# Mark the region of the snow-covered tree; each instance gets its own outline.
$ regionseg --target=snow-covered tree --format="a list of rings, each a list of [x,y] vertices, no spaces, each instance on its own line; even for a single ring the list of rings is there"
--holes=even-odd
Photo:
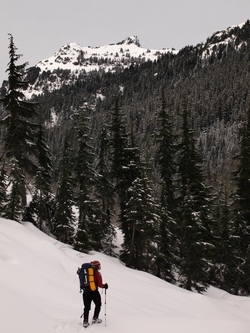
[[[202,161],[195,146],[194,133],[189,129],[188,118],[188,113],[186,105],[183,110],[183,118],[181,140],[179,151],[180,157],[178,166],[179,182],[179,191],[178,196],[179,208],[178,226],[179,230],[180,252],[180,264],[179,262],[180,283],[185,289],[192,290],[196,290],[199,292],[205,291],[208,286],[209,278],[209,270],[213,257],[213,225],[210,208],[211,202],[211,198],[208,189],[203,182],[205,180],[202,168]]]
[[[126,220],[127,228],[127,237],[122,245],[123,249],[121,255],[122,261],[123,259],[127,266],[151,272],[155,270],[154,264],[156,256],[157,246],[157,232],[160,221],[160,217],[158,213],[159,208],[156,203],[152,194],[152,189],[149,185],[149,182],[145,173],[139,178],[139,177],[134,180],[128,190],[128,199],[124,213],[124,216]]]

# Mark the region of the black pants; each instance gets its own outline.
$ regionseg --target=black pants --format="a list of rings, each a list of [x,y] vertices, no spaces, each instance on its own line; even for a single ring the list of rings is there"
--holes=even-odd
[[[88,323],[89,312],[91,308],[91,302],[93,301],[95,305],[95,308],[93,318],[97,319],[99,315],[101,307],[101,298],[100,294],[98,290],[94,291],[84,291],[83,295],[84,311],[84,321],[87,321]]]

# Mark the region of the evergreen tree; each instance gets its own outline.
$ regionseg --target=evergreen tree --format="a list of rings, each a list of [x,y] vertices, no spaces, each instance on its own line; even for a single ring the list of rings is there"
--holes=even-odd
[[[173,131],[173,123],[169,113],[166,100],[164,95],[164,91],[162,91],[162,103],[158,118],[158,132],[156,136],[156,142],[158,143],[158,147],[156,155],[157,162],[159,166],[160,177],[164,188],[165,188],[164,192],[166,193],[166,208],[173,216],[176,209],[174,196],[175,188],[173,183],[176,172],[175,157],[176,153],[176,149],[174,144],[175,138]]]
[[[6,199],[6,204],[4,208],[4,210],[3,217],[16,221],[20,222],[22,219],[23,210],[22,201],[22,193],[24,180],[24,176],[22,172],[22,170],[19,166],[19,162],[14,158],[13,157],[10,161],[10,171],[11,169],[8,179],[8,193]]]
[[[74,194],[73,190],[74,186],[74,180],[72,176],[73,165],[72,162],[72,156],[70,156],[71,150],[69,144],[69,134],[67,134],[64,141],[63,152],[61,163],[59,185],[57,190],[56,199],[56,208],[55,215],[53,219],[53,233],[59,241],[69,244],[73,244],[74,230],[75,215],[73,209],[75,203],[74,198]]]
[[[232,228],[231,211],[227,196],[225,189],[219,191],[216,197],[215,203],[214,216],[215,223],[214,234],[215,239],[216,243],[215,254],[213,265],[210,272],[210,283],[220,288],[229,292],[233,291],[232,287],[236,278],[237,273],[235,270],[235,260],[233,250],[233,242],[231,236]]]
[[[123,250],[121,252],[120,258],[125,262],[127,266],[147,271],[154,270],[152,262],[155,262],[156,239],[157,231],[159,224],[158,206],[154,200],[153,189],[147,176],[147,169],[145,164],[141,163],[140,158],[140,149],[136,146],[133,134],[131,132],[129,145],[124,150],[124,178],[123,185],[124,193],[123,200],[121,205],[120,218],[124,239],[122,246]]]
[[[111,173],[109,160],[110,156],[108,135],[106,127],[103,127],[100,134],[100,146],[99,157],[97,163],[96,169],[97,173],[96,189],[97,193],[97,197],[100,203],[100,207],[102,215],[101,220],[101,230],[103,235],[102,240],[102,246],[103,252],[111,256],[114,255],[114,248],[113,241],[116,235],[115,229],[111,221],[111,217],[113,214],[114,204],[114,200],[113,196],[114,192],[114,187],[111,180]]]
[[[125,244],[128,236],[128,226],[126,222],[126,218],[124,216],[125,205],[127,197],[127,191],[133,180],[137,177],[137,173],[132,173],[133,165],[135,167],[134,158],[130,155],[134,153],[133,149],[128,148],[128,137],[126,131],[126,127],[124,121],[124,116],[121,110],[119,103],[119,99],[116,97],[114,107],[112,111],[112,116],[110,129],[111,131],[111,138],[110,142],[111,150],[111,173],[114,184],[114,188],[117,201],[115,203],[119,212],[119,220],[124,236],[124,240]]]
[[[164,95],[164,91],[162,91],[162,103],[158,118],[158,132],[156,136],[156,142],[158,143],[158,147],[156,155],[156,160],[159,166],[159,170],[161,183],[161,222],[159,230],[160,234],[160,238],[157,261],[158,267],[157,277],[158,276],[169,281],[174,281],[173,274],[173,270],[175,263],[176,250],[177,246],[176,224],[173,217],[176,211],[174,195],[174,191],[175,189],[173,184],[174,176],[176,172],[176,168],[174,160],[175,154],[173,127],[172,121],[168,112],[167,111],[167,103]]]
[[[186,289],[191,290],[195,290],[199,292],[206,290],[209,280],[209,269],[213,256],[212,252],[213,248],[213,239],[212,234],[213,228],[210,207],[211,201],[208,190],[204,184],[204,175],[202,169],[202,161],[196,149],[193,132],[189,129],[188,120],[188,113],[185,106],[183,113],[182,134],[180,146],[179,177],[180,187],[178,201],[179,199],[179,223],[180,233],[179,237],[180,241],[180,285]]]
[[[159,231],[158,250],[157,257],[156,261],[157,271],[156,275],[161,278],[169,282],[175,282],[174,274],[175,268],[177,264],[178,260],[178,252],[179,246],[177,236],[176,227],[176,223],[171,214],[168,210],[168,192],[166,191],[165,184],[162,184],[161,192],[160,205],[160,218]]]
[[[158,213],[158,207],[152,195],[152,189],[145,174],[139,177],[134,180],[128,190],[128,200],[126,203],[126,207],[124,214],[126,221],[128,232],[126,239],[122,245],[123,249],[121,255],[121,259],[125,262],[127,266],[137,269],[144,270],[150,272],[154,272],[154,263],[156,256],[157,231],[160,221],[160,217]]]
[[[112,111],[111,130],[111,149],[112,159],[111,168],[112,176],[115,182],[115,189],[121,201],[123,199],[124,191],[124,166],[127,161],[125,161],[125,149],[127,146],[128,138],[127,140],[126,128],[123,117],[125,116],[122,113],[118,98],[116,98],[114,107]]]
[[[95,180],[95,176],[93,168],[93,148],[90,144],[89,129],[88,125],[89,119],[86,114],[86,110],[83,110],[78,113],[76,118],[78,123],[76,127],[77,132],[78,148],[76,160],[76,174],[78,190],[77,199],[79,210],[79,215],[78,226],[74,246],[76,250],[86,252],[92,249],[99,251],[102,249],[101,240],[102,240],[101,223],[101,213],[98,200],[94,196],[93,192]]]
[[[24,93],[22,91],[28,86],[29,82],[23,80],[24,72],[26,65],[26,63],[22,65],[16,65],[16,61],[22,56],[16,53],[17,49],[14,44],[12,35],[9,35],[10,44],[9,45],[9,53],[10,59],[7,70],[8,74],[8,90],[6,95],[0,101],[3,105],[7,113],[6,116],[1,119],[1,123],[5,128],[3,164],[6,159],[15,158],[18,162],[19,167],[23,175],[27,172],[33,174],[36,169],[36,159],[33,158],[37,156],[37,149],[35,144],[36,140],[36,136],[37,126],[34,122],[36,115],[36,104],[26,101]],[[25,185],[22,192],[22,204],[26,206],[26,196]]]
[[[249,295],[250,293],[250,285],[249,276],[250,272],[249,265],[249,256],[250,248],[249,250],[250,238],[250,209],[249,205],[250,199],[250,107],[249,107],[246,121],[240,132],[241,139],[240,146],[240,152],[237,157],[238,163],[237,171],[233,174],[236,182],[236,188],[233,205],[234,209],[234,214],[232,236],[234,242],[234,246],[235,268],[237,272],[237,278],[234,285],[234,294],[239,294],[237,293]]]
[[[123,116],[120,108],[118,99],[116,99],[114,108],[112,114],[111,133],[112,173],[115,183],[115,190],[118,197],[119,209],[119,220],[124,237],[122,246],[123,248],[120,257],[128,266],[148,270],[148,260],[150,244],[152,244],[152,239],[155,235],[155,230],[152,221],[152,216],[148,217],[147,223],[147,216],[143,217],[142,212],[146,205],[145,200],[141,203],[139,194],[142,178],[142,165],[140,159],[140,152],[135,143],[133,131],[131,131],[130,138],[126,132]],[[139,237],[138,233],[140,226],[144,229]],[[138,258],[142,258],[143,254],[147,259],[143,262]],[[152,226],[151,232],[151,237],[148,237],[150,233],[148,225]],[[136,221],[131,222],[133,218],[136,218],[137,213],[139,216]],[[132,189],[138,185],[138,193]],[[133,211],[129,211],[133,208]]]
[[[140,152],[139,147],[136,146],[134,136],[132,132],[130,135],[130,140],[131,141],[127,140],[127,145],[124,149],[123,154],[123,171],[122,176],[120,180],[120,187],[122,195],[120,201],[120,212],[119,217],[124,235],[124,241],[126,242],[127,235],[129,238],[129,233],[127,233],[128,229],[128,222],[126,216],[126,209],[127,211],[126,205],[130,198],[129,190],[132,184],[136,178],[141,178],[141,169]]]
[[[52,171],[52,164],[50,156],[51,156],[50,151],[45,138],[45,133],[44,128],[42,124],[40,124],[36,143],[38,151],[38,167],[34,181],[35,190],[31,201],[26,211],[26,215],[24,218],[35,223],[39,229],[47,232],[51,231],[52,225],[52,218],[54,214],[54,204],[53,196],[51,191]]]

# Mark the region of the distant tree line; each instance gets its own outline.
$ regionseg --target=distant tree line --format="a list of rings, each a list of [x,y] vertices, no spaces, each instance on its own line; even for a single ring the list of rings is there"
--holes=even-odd
[[[250,196],[250,107],[246,108],[239,131],[239,147],[234,159],[235,171],[228,176],[234,185],[230,195],[223,184],[215,190],[210,184],[201,151],[202,139],[197,140],[196,120],[193,116],[193,108],[197,107],[187,93],[180,93],[181,100],[178,104],[165,87],[161,87],[158,105],[152,104],[146,88],[140,90],[135,83],[133,94],[143,95],[148,100],[146,117],[151,119],[146,123],[140,115],[141,108],[139,99],[135,99],[136,112],[131,112],[125,103],[130,94],[122,95],[118,89],[112,92],[112,100],[109,111],[105,115],[100,111],[104,104],[100,101],[95,104],[95,115],[91,106],[92,92],[98,80],[106,80],[106,89],[112,89],[108,85],[108,79],[113,80],[113,73],[103,77],[93,73],[94,80],[88,80],[89,103],[76,94],[75,86],[63,87],[60,92],[53,92],[54,109],[49,108],[45,101],[26,101],[24,91],[29,83],[25,78],[25,65],[16,65],[20,57],[10,34],[8,74],[8,83],[1,101],[3,108],[1,120],[1,139],[0,210],[2,217],[19,221],[29,221],[45,232],[83,252],[94,250],[114,255],[115,224],[120,228],[123,234],[122,250],[118,256],[128,267],[143,270],[188,290],[205,291],[210,284],[239,295],[249,295]],[[64,108],[61,91],[69,90],[72,101],[69,108]],[[131,76],[133,72],[139,73],[139,68],[132,68],[122,74]],[[76,84],[80,90],[87,84],[80,78]],[[143,70],[153,64],[147,63],[141,73],[141,84],[144,76]],[[52,118],[58,115],[57,123],[53,124]],[[190,58],[189,70],[194,65]],[[50,95],[45,92],[43,98]],[[48,129],[53,125],[53,132]]]

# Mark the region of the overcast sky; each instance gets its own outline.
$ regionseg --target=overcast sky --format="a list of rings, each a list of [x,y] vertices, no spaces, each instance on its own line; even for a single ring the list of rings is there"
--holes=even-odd
[[[203,42],[215,32],[231,26],[243,23],[250,18],[250,0],[244,0],[119,0],[1,0],[0,9],[0,39],[1,43],[0,64],[0,83],[8,77],[5,72],[9,60],[8,49],[8,32],[13,35],[15,45],[23,56],[20,60],[20,64],[28,61],[31,67],[40,61],[53,55],[61,46],[70,42],[75,42],[82,46],[100,46],[119,42],[132,35],[137,35],[142,47],[153,49],[172,48],[179,49],[188,45],[194,45]]]

